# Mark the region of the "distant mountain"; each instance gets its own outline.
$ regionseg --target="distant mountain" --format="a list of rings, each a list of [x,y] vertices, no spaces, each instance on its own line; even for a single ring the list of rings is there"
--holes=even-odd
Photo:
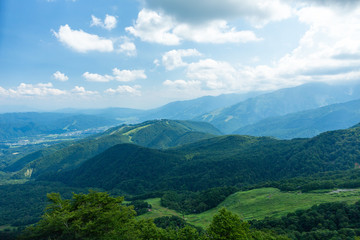
[[[143,120],[158,119],[168,119],[187,120],[192,119],[204,113],[220,108],[226,107],[255,96],[259,95],[261,92],[252,92],[244,94],[225,94],[217,96],[206,96],[190,100],[172,102],[158,108],[149,110],[143,113],[139,118]]]
[[[348,128],[360,122],[360,100],[357,100],[339,104],[333,104],[325,107],[289,114],[284,116],[269,118],[263,120],[257,123],[243,127],[233,132],[236,134],[239,134],[257,136],[271,136],[282,139],[301,138],[306,138],[315,136],[323,132],[328,131]]]
[[[110,129],[103,133],[78,141],[68,144],[63,148],[52,150],[58,146],[50,147],[51,149],[41,151],[24,157],[6,168],[9,171],[19,171],[16,176],[17,178],[34,177],[47,172],[56,172],[68,169],[74,168],[82,163],[86,160],[98,154],[115,145],[122,143],[132,143],[143,146],[161,149],[180,145],[197,141],[203,139],[213,137],[220,134],[218,130],[208,123],[188,121],[160,120],[152,120],[140,124],[130,125],[123,125]]]
[[[155,150],[129,144],[117,145],[90,159],[77,168],[50,176],[43,177],[42,180],[61,181],[71,186],[86,187],[99,187],[109,190],[114,188],[134,194],[158,190],[190,190],[195,191],[220,186],[243,186],[249,184],[295,177],[300,176],[307,176],[319,172],[353,169],[359,162],[360,156],[360,128],[353,128],[345,130],[341,130],[323,133],[316,137],[308,139],[278,140],[266,137],[236,136],[238,135],[223,136],[202,140],[197,142],[166,150]]]
[[[225,133],[231,133],[242,127],[256,123],[266,118],[280,116],[305,110],[317,108],[331,104],[345,102],[357,99],[360,94],[360,85],[346,86],[332,85],[328,85],[324,83],[313,83],[291,88],[282,89],[274,92],[261,95],[246,100],[226,108],[220,109],[198,116],[194,120],[209,122]]]
[[[120,122],[113,119],[106,118],[99,116],[74,114],[54,113],[46,113],[27,112],[23,113],[10,113],[0,114],[0,140],[6,140],[21,137],[27,137],[42,134],[58,134],[73,131],[84,130],[92,128],[115,125]]]
[[[144,110],[124,108],[89,109],[61,109],[56,112],[72,113],[76,113],[97,115],[122,121],[125,123],[130,124],[138,123],[149,120],[158,119],[188,120],[189,120],[201,114],[220,108],[233,105],[234,104],[249,98],[259,95],[262,92],[251,92],[244,94],[225,94],[217,96],[206,96],[190,100],[178,101],[172,102],[160,107],[148,110]]]

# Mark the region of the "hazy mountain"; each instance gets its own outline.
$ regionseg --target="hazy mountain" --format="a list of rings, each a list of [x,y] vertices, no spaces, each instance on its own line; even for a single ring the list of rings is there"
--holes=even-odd
[[[132,143],[152,148],[165,148],[193,142],[203,139],[213,137],[221,133],[209,123],[188,121],[159,120],[145,122],[140,124],[130,125],[123,125],[110,129],[103,133],[78,141],[68,144],[63,148],[54,150],[41,151],[24,157],[6,168],[9,171],[16,171],[21,170],[16,176],[17,178],[30,177],[34,177],[46,172],[57,171],[74,168],[86,160],[98,154],[115,145],[122,143]]]
[[[244,100],[258,95],[261,93],[259,92],[252,92],[244,94],[225,94],[217,96],[206,96],[190,100],[172,102],[158,108],[149,110],[143,113],[140,117],[142,120],[159,119],[169,119],[188,120],[207,112],[212,111],[219,108],[227,107]]]
[[[207,113],[195,118],[196,120],[209,122],[222,131],[226,133],[230,133],[240,128],[260,121],[266,118],[285,115],[286,114],[317,108],[331,104],[349,101],[357,99],[360,94],[360,85],[347,86],[333,85],[328,85],[324,83],[313,83],[291,88],[283,89],[248,99],[226,108],[220,109]]]
[[[359,162],[360,154],[358,150],[360,146],[360,128],[327,132],[310,139],[278,140],[266,137],[239,136],[235,135],[215,137],[179,147],[160,151],[128,144],[117,145],[87,161],[76,169],[52,176],[48,176],[42,179],[59,180],[72,186],[89,187],[99,187],[107,189],[116,188],[133,194],[158,190],[190,190],[195,191],[220,186],[242,186],[248,184],[294,177],[299,176],[307,176],[319,172],[351,169]]]
[[[188,120],[189,120],[201,114],[220,108],[226,107],[255,96],[259,95],[262,92],[251,92],[244,94],[225,94],[217,96],[206,96],[189,100],[171,102],[160,107],[148,110],[144,110],[125,108],[116,108],[94,109],[70,109],[72,108],[58,110],[57,112],[72,113],[76,113],[98,115],[119,120],[129,124],[132,123],[137,123],[149,120],[158,119]]]
[[[349,128],[360,121],[360,100],[345,102],[347,103],[333,104],[325,107],[289,114],[284,116],[269,118],[263,120],[255,124],[245,126],[233,132],[236,134],[242,134],[256,136],[271,136],[283,139],[287,139],[303,137],[312,137],[326,131]]]
[[[41,134],[58,134],[67,132],[87,129],[114,125],[119,122],[115,120],[99,116],[74,114],[54,113],[46,113],[27,112],[23,113],[10,113],[0,114],[0,140],[5,140],[20,137],[26,137]]]

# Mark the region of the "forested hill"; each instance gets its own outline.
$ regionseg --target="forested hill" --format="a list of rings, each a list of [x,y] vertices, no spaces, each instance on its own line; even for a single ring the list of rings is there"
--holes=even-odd
[[[213,137],[220,134],[218,130],[208,123],[189,121],[163,120],[152,120],[140,124],[128,125],[123,125],[110,129],[102,134],[93,136],[67,145],[66,147],[53,151],[50,149],[40,154],[34,154],[26,156],[7,168],[8,171],[16,171],[21,170],[15,175],[17,178],[30,177],[35,177],[45,172],[60,171],[74,168],[86,160],[98,154],[115,145],[122,143],[132,143],[151,148],[167,148],[197,141],[203,139]]]
[[[68,184],[76,186],[99,187],[107,189],[117,188],[129,193],[134,194],[158,190],[190,190],[195,191],[220,186],[243,186],[249,184],[299,176],[307,176],[318,172],[351,169],[360,161],[360,127],[350,129],[323,133],[316,137],[309,139],[280,140],[264,137],[239,136],[235,135],[217,137],[182,146],[177,148],[159,151],[127,144],[116,146],[87,161],[78,168],[68,172],[61,173],[55,176],[47,176],[45,180],[59,180]],[[132,154],[123,154],[132,152]]]

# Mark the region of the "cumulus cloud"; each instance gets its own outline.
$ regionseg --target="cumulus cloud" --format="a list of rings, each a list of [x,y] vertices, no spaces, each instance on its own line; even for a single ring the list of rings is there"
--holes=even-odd
[[[133,87],[126,85],[120,85],[115,89],[110,88],[106,90],[105,89],[105,93],[112,94],[128,94],[138,96],[142,95],[141,94],[140,90],[138,90],[142,87],[138,85],[133,86]]]
[[[115,80],[123,82],[127,82],[136,80],[137,79],[146,79],[147,77],[144,71],[145,70],[119,70],[118,68],[114,68],[113,71],[113,75]]]
[[[291,17],[291,7],[283,1],[277,0],[241,0],[243,1],[225,0],[221,1],[215,0],[199,0],[195,1],[191,0],[174,0],[170,1],[166,0],[146,0],[147,7],[157,11],[162,10],[167,14],[173,16],[178,20],[182,22],[195,23],[201,23],[216,20],[224,20],[238,18],[246,19],[253,24],[258,26],[263,25],[271,21],[279,21]]]
[[[108,75],[101,75],[96,73],[92,73],[86,72],[82,75],[87,81],[96,82],[108,82],[113,79],[113,77]]]
[[[181,90],[189,90],[194,91],[192,90],[200,88],[201,82],[199,81],[189,80],[185,80],[179,79],[181,80],[173,80],[175,81],[168,80],[164,81],[163,84],[164,85],[171,88],[175,88]]]
[[[121,70],[115,67],[112,71],[113,75],[101,75],[101,74],[85,72],[82,76],[88,81],[97,82],[108,82],[112,80],[116,80],[122,82],[128,82],[133,81],[139,79],[146,79],[147,77],[144,70]]]
[[[98,18],[93,15],[91,16],[92,20],[90,26],[98,26],[104,28],[108,30],[111,30],[115,28],[117,24],[117,20],[115,16],[112,16],[107,14],[103,22],[100,18]]]
[[[124,53],[129,56],[136,56],[137,52],[136,50],[136,46],[133,42],[126,40],[121,44],[120,45],[118,51]]]
[[[69,79],[68,76],[67,76],[63,73],[59,72],[61,71],[56,71],[53,75],[54,79],[61,81],[67,81]]]
[[[77,95],[84,96],[86,96],[98,94],[98,92],[96,91],[89,91],[85,90],[85,88],[81,86],[76,86],[70,91],[73,93]]]
[[[156,12],[148,9],[142,9],[139,13],[134,26],[128,27],[125,30],[144,41],[157,43],[167,45],[177,45],[181,43],[181,41],[192,41],[200,43],[215,43],[242,42],[242,43],[262,40],[251,31],[238,31],[234,28],[229,27],[225,20],[215,20],[208,22],[193,25],[188,23],[184,23],[178,22],[173,18],[160,12]]]
[[[91,51],[108,52],[112,52],[114,49],[112,40],[103,38],[96,35],[87,33],[82,30],[72,30],[69,25],[60,26],[60,27],[58,32],[53,31],[56,38],[65,45],[78,52],[85,53]]]
[[[168,45],[176,45],[180,43],[179,37],[172,33],[172,29],[175,23],[174,23],[172,18],[168,16],[161,15],[154,11],[144,9],[139,12],[138,17],[134,25],[126,28],[126,31],[143,40],[143,41],[152,42]]]
[[[236,69],[230,64],[226,62],[213,60],[214,59],[205,59],[189,64],[187,71],[187,78],[203,82],[207,88],[212,89],[222,89],[233,88],[238,80],[238,73]]]
[[[15,89],[7,89],[0,87],[0,95],[6,96],[17,97],[32,97],[37,96],[41,97],[46,96],[57,96],[66,94],[66,91],[61,90],[53,87],[52,83],[44,83],[34,84],[36,85],[30,84],[22,83]]]
[[[197,56],[201,56],[201,53],[199,52],[195,49],[180,49],[178,50],[172,50],[165,53],[162,57],[162,62],[166,69],[168,70],[172,70],[179,67],[187,66],[187,63],[184,62],[182,58],[184,57]]]

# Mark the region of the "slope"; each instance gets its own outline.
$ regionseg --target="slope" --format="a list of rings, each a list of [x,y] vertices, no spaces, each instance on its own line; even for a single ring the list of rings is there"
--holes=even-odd
[[[15,170],[22,169],[14,176],[18,178],[25,178],[35,177],[43,173],[56,172],[76,167],[86,160],[94,156],[119,143],[133,143],[152,148],[165,148],[175,146],[181,144],[193,142],[202,139],[212,137],[216,134],[220,134],[220,132],[208,123],[195,122],[189,121],[156,120],[144,122],[140,124],[130,125],[122,125],[118,127],[112,128],[101,134],[78,141],[56,151],[47,151],[49,154],[37,157],[38,155],[34,154],[35,158],[26,156],[6,169]]]
[[[360,121],[360,100],[357,100],[339,104],[335,104],[315,109],[289,114],[279,117],[268,118],[251,125],[245,126],[233,132],[236,134],[243,134],[255,136],[271,136],[284,139],[312,137],[326,131],[349,128]]]
[[[234,136],[236,135],[223,136],[202,140],[198,142],[162,151],[163,156],[170,156],[166,161],[175,164],[170,166],[164,165],[160,173],[149,167],[154,163],[152,159],[157,159],[160,152],[155,152],[142,148],[138,151],[143,151],[147,154],[126,156],[125,160],[122,151],[129,152],[126,148],[135,149],[131,144],[112,148],[89,160],[78,168],[66,173],[60,174],[54,177],[49,176],[44,179],[53,180],[59,180],[75,186],[99,187],[109,189],[118,188],[131,194],[160,190],[187,190],[196,191],[221,186],[243,186],[256,183],[300,176],[307,176],[319,172],[352,169],[358,163],[360,156],[360,128],[352,128],[352,129],[327,132],[311,139],[278,140],[264,137]],[[121,168],[121,172],[130,172],[125,179],[119,178],[117,168]],[[109,178],[118,180],[104,183],[101,179]],[[99,174],[97,164],[101,162],[103,170]],[[148,174],[153,174],[158,177],[149,179]],[[123,162],[131,162],[132,164],[123,164]],[[113,169],[114,163],[118,167]],[[86,177],[82,176],[86,173]]]
[[[350,86],[344,86],[328,85],[324,83],[313,83],[291,88],[283,89],[270,93],[257,96],[223,109],[218,109],[212,112],[207,113],[194,118],[196,120],[209,122],[225,133],[230,133],[240,128],[260,121],[266,118],[284,115],[290,113],[316,108],[332,104],[354,100],[358,98],[360,91],[360,85]]]

